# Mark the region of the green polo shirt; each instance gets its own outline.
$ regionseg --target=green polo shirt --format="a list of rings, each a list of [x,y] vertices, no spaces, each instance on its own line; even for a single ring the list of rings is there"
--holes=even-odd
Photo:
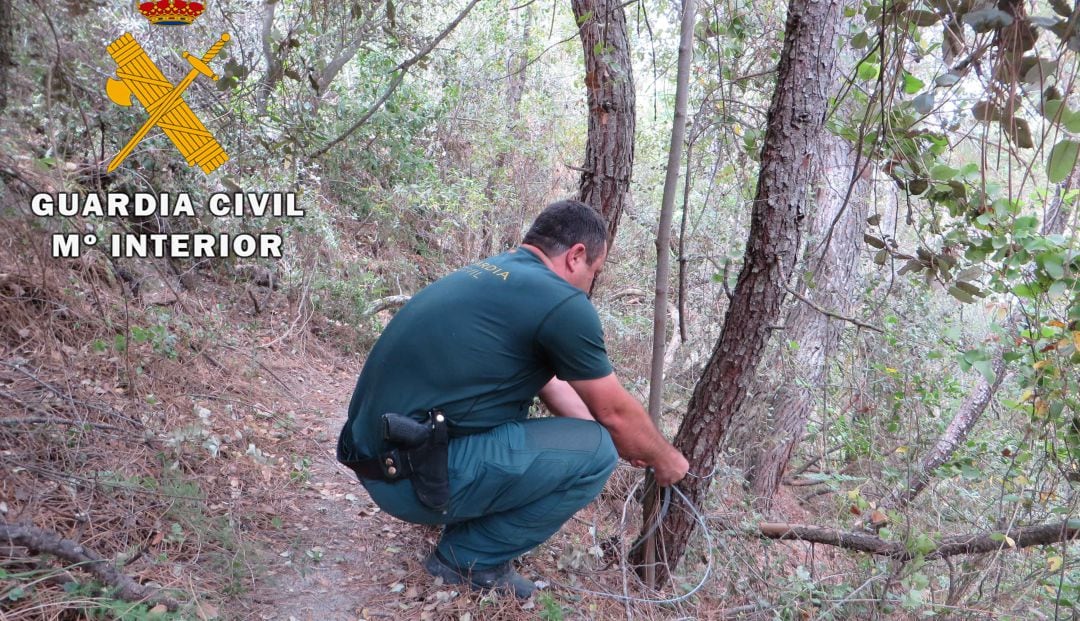
[[[414,296],[392,319],[368,356],[350,402],[348,420],[339,438],[338,457],[347,460],[375,457],[381,450],[381,414],[389,412],[409,414],[418,420],[432,407],[445,411],[453,436],[485,430],[506,422],[525,419],[535,395],[554,376],[567,381],[602,378],[612,373],[597,312],[585,294],[553,272],[531,251],[521,248],[467,266],[433,283]]]

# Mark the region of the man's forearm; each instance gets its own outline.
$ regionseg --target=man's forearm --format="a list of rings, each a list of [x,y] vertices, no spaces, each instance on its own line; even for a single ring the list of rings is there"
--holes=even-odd
[[[586,405],[574,390],[568,383],[553,377],[540,391],[538,395],[550,411],[556,416],[586,420],[595,420]]]
[[[650,464],[662,458],[666,453],[675,450],[655,426],[645,411],[636,401],[631,399],[630,403],[618,404],[609,411],[599,414],[597,420],[607,428],[620,455],[628,461],[643,461]]]

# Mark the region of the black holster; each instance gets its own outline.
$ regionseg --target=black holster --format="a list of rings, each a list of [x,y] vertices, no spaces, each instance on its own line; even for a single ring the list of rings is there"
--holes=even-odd
[[[448,429],[442,410],[427,411],[427,418],[421,423],[400,414],[388,413],[383,415],[383,439],[389,449],[380,456],[380,463],[386,480],[392,481],[402,478],[410,478],[417,498],[425,507],[445,513],[449,505],[450,494],[448,475]]]

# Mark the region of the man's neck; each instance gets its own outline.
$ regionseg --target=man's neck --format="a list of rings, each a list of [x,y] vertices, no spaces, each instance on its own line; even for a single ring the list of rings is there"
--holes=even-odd
[[[549,257],[539,248],[530,244],[526,244],[522,243],[521,247],[533,253],[550,269],[557,272],[553,263]]]

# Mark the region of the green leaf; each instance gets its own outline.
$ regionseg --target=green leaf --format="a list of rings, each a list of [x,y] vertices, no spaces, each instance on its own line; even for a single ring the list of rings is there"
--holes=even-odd
[[[579,27],[593,17],[594,11],[588,11],[577,17],[577,23]]]
[[[931,114],[935,106],[935,96],[933,92],[928,92],[920,95],[913,100],[913,104],[917,112],[923,115]]]
[[[974,296],[969,292],[954,285],[948,289],[948,293],[963,303],[973,303],[975,300]]]
[[[914,94],[919,92],[926,85],[923,81],[904,70],[903,75],[903,89],[906,94]]]
[[[976,33],[984,33],[999,28],[1007,27],[1013,23],[1013,17],[1004,11],[994,8],[987,8],[977,10],[964,14],[961,21],[974,29]]]
[[[868,234],[864,234],[863,238],[865,242],[872,247],[880,249],[884,249],[886,246],[885,242],[878,238],[874,236]]]
[[[1061,280],[1065,276],[1062,256],[1058,253],[1047,253],[1040,258],[1044,269],[1050,277],[1056,280]]]
[[[993,384],[995,380],[995,374],[993,370],[993,363],[989,360],[979,360],[973,362],[972,366],[983,375],[984,379],[990,384]]]
[[[1061,99],[1053,98],[1048,98],[1043,102],[1042,109],[1043,115],[1048,119],[1054,121],[1062,120],[1063,121],[1071,115],[1067,109],[1061,113],[1061,118],[1058,119],[1059,111],[1063,105],[1063,101]]]
[[[1047,167],[1047,172],[1048,180],[1052,183],[1060,183],[1066,179],[1077,163],[1078,155],[1080,155],[1080,142],[1072,140],[1066,139],[1056,144],[1051,150],[1048,160]]]
[[[1044,83],[1048,77],[1054,76],[1057,71],[1058,67],[1056,62],[1030,56],[1023,59],[1023,63],[1021,67],[1022,81],[1029,84],[1036,85]]]
[[[930,172],[933,179],[937,181],[948,181],[954,179],[960,171],[945,164],[938,164],[933,167]]]
[[[982,122],[1000,121],[1002,118],[1000,108],[991,102],[984,101],[980,101],[973,106],[972,113],[975,119]]]
[[[981,296],[982,292],[979,287],[968,282],[962,281],[957,281],[955,284],[956,287],[974,296]]]
[[[856,34],[852,39],[850,44],[852,48],[857,49],[861,49],[866,48],[869,44],[869,37],[865,31],[863,31]]]
[[[1034,144],[1033,139],[1028,122],[1024,119],[1013,117],[1011,121],[1004,119],[1000,122],[1003,129],[1015,145],[1021,148],[1033,148]]]
[[[1080,133],[1080,113],[1072,112],[1067,110],[1068,114],[1063,114],[1063,118],[1061,120],[1064,125],[1066,130],[1072,133]]]
[[[878,64],[866,61],[858,65],[857,74],[860,80],[866,81],[875,80],[878,76],[880,70]]]
[[[961,75],[951,72],[935,78],[935,85],[942,87],[949,87],[960,81]]]

